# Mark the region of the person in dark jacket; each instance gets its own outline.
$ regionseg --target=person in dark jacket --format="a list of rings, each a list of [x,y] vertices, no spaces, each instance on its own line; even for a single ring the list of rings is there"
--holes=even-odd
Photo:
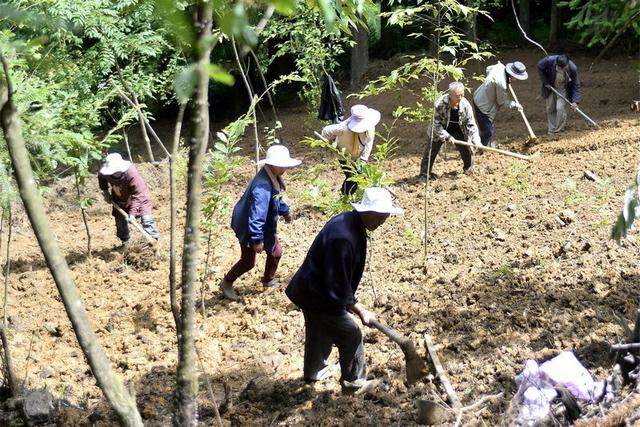
[[[132,163],[123,159],[119,153],[112,153],[107,155],[98,174],[98,181],[104,200],[108,203],[115,203],[130,216],[129,220],[133,221],[140,219],[144,230],[156,240],[160,237],[152,216],[152,205],[151,196],[144,180]],[[123,248],[130,237],[130,231],[128,225],[128,219],[124,217],[113,208],[112,213],[115,219],[117,237],[123,242]]]
[[[562,131],[566,125],[567,117],[566,106],[566,102],[547,86],[551,86],[564,96],[570,102],[573,109],[577,108],[578,104],[581,100],[580,85],[576,65],[564,54],[562,55],[550,55],[540,60],[537,65],[538,71],[542,84],[542,95],[546,100],[546,110],[548,122],[548,134],[554,134]]]
[[[344,112],[343,105],[340,93],[334,81],[330,75],[325,72],[324,76],[325,80],[320,101],[318,115],[318,119],[323,120],[327,120],[334,124],[341,122],[344,118]]]
[[[362,333],[350,313],[357,315],[366,326],[376,315],[361,305],[355,296],[362,276],[366,259],[367,231],[373,231],[385,222],[390,214],[401,215],[403,210],[393,206],[391,194],[384,188],[365,188],[362,203],[352,203],[354,210],[339,215],[329,220],[314,240],[301,266],[291,280],[286,290],[286,296],[303,311],[305,323],[304,378],[309,384],[319,380],[330,370],[327,361],[334,345],[338,346],[343,392],[350,393],[369,387],[372,383],[366,380],[366,369]]]
[[[287,223],[291,221],[290,210],[288,206],[282,198],[280,193],[286,189],[282,176],[288,168],[298,166],[302,161],[290,157],[288,149],[281,145],[272,145],[267,151],[266,158],[258,163],[263,166],[250,183],[243,195],[233,209],[231,226],[240,244],[241,252],[241,258],[224,277],[219,286],[224,297],[233,300],[238,300],[239,296],[233,288],[234,281],[255,266],[256,254],[266,251],[267,257],[262,282],[264,287],[277,287],[278,283],[275,276],[282,253],[282,249],[277,237],[277,225],[278,217],[282,215]]]

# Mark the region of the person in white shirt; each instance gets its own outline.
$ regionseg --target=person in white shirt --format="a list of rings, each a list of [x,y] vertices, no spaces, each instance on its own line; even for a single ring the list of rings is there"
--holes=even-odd
[[[498,111],[502,108],[506,108],[522,110],[522,106],[511,98],[509,92],[509,88],[512,78],[519,80],[526,80],[529,76],[523,63],[516,61],[505,66],[500,62],[494,65],[487,67],[486,71],[487,75],[481,86],[478,87],[474,93],[473,99],[476,119],[479,130],[482,145],[493,147],[492,141],[495,128],[495,119]]]
[[[344,151],[350,159],[351,164],[344,160],[340,160],[341,167],[345,175],[345,179],[341,188],[342,195],[352,195],[357,189],[357,184],[350,179],[359,168],[360,162],[365,162],[369,159],[373,146],[375,134],[375,127],[380,120],[381,116],[380,112],[364,105],[354,105],[351,109],[351,114],[349,118],[337,124],[327,126],[322,129],[322,136],[327,139],[335,142],[337,148]]]

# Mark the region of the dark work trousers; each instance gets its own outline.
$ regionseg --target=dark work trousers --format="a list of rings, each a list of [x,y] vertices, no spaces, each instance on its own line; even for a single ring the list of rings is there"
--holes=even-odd
[[[358,183],[348,180],[355,175],[355,171],[356,165],[353,161],[350,166],[345,160],[339,160],[340,165],[343,172],[345,176],[345,179],[342,184],[341,191],[341,195],[352,195],[358,188]]]
[[[255,266],[256,260],[256,254],[252,246],[245,246],[241,245],[241,258],[231,269],[224,278],[225,281],[232,283]],[[277,236],[275,238],[275,244],[272,251],[267,253],[264,275],[262,279],[262,283],[265,284],[274,279],[283,251]]]
[[[475,116],[479,131],[479,134],[482,145],[491,147],[495,147],[492,141],[495,129],[495,124],[491,121],[490,117],[483,113],[474,105]]]
[[[129,226],[127,221],[121,214],[116,212],[114,215],[116,226],[116,232],[117,236],[121,241],[125,242],[130,239],[130,231]],[[141,221],[143,229],[153,238],[157,240],[159,239],[159,233],[157,229],[154,221],[152,215],[148,214],[141,217]]]
[[[428,141],[425,148],[420,167],[420,176],[426,176],[432,172],[434,162],[442,146],[446,142],[436,142],[432,143]],[[463,161],[463,168],[466,172],[473,164],[473,156],[470,147],[454,144],[457,150],[460,154]]]
[[[305,322],[304,376],[306,382],[317,381],[319,372],[328,365],[328,360],[334,344],[338,349],[341,372],[341,382],[343,386],[353,386],[366,379],[366,368],[362,332],[351,315],[347,313],[337,314],[325,314],[303,311]]]

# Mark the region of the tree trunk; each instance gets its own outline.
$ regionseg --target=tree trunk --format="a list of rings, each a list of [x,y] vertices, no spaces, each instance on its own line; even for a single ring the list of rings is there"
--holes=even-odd
[[[350,73],[350,85],[353,90],[359,85],[362,78],[368,67],[369,60],[368,43],[368,31],[364,24],[359,23],[353,34],[355,42],[355,44],[351,49],[351,60],[350,64],[351,68]],[[365,19],[361,15],[359,19]]]
[[[145,123],[145,119],[142,112],[138,110],[138,116],[142,135],[146,151],[150,162],[156,162],[151,148],[150,141]]]
[[[529,33],[530,27],[530,10],[531,12],[530,4],[530,0],[520,0],[519,13],[519,20],[521,25],[525,32]]]
[[[195,95],[194,111],[192,116],[193,134],[190,142],[188,170],[186,214],[182,264],[182,302],[181,306],[179,358],[177,374],[178,390],[178,407],[174,424],[184,427],[197,425],[197,398],[198,385],[194,336],[195,330],[195,292],[197,277],[200,236],[200,229],[202,161],[206,150],[209,132],[208,86],[209,82],[208,68],[211,49],[210,38],[212,22],[212,2],[203,0],[199,0],[197,4],[195,25],[198,31],[198,45],[200,49],[197,53],[196,75],[197,83]]]
[[[560,25],[560,13],[557,0],[552,0],[551,4],[550,23],[549,42],[553,43],[557,42]]]
[[[384,17],[381,17],[380,28],[380,35],[379,48],[377,50],[383,59],[390,59],[397,50],[394,45],[395,39],[395,31],[394,27],[388,25],[388,18]],[[380,9],[381,13],[391,12],[392,8],[389,0],[382,0],[380,3]]]
[[[176,327],[178,342],[180,344],[180,311],[176,296],[176,238],[177,216],[177,209],[175,165],[177,156],[182,125],[186,104],[182,104],[179,109],[178,116],[176,122],[169,160],[170,190],[170,238],[169,277],[170,304]]]
[[[70,269],[58,246],[56,238],[51,229],[34,178],[24,140],[20,128],[15,106],[12,99],[12,90],[9,81],[8,66],[4,58],[0,56],[4,68],[6,81],[0,81],[0,122],[8,148],[18,188],[33,230],[55,282],[81,348],[102,391],[119,418],[121,424],[125,426],[143,426],[141,417],[136,406],[135,400],[127,391],[119,377],[113,372],[108,358],[91,328],[87,314],[82,304],[78,290],[74,283]]]

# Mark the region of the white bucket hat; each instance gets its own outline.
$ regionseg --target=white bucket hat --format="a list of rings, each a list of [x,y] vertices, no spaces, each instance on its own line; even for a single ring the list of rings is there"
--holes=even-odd
[[[123,159],[119,153],[111,153],[106,156],[104,163],[99,172],[103,175],[111,175],[117,172],[123,173],[131,166],[131,162]]]
[[[404,214],[404,209],[393,206],[392,195],[386,188],[373,187],[371,188],[365,188],[361,203],[351,203],[354,209],[359,212],[373,212],[386,214],[399,215]]]
[[[347,126],[352,132],[359,133],[373,129],[378,123],[381,117],[381,113],[374,109],[359,104],[351,107],[351,114],[347,122]]]
[[[258,162],[258,165],[262,165],[266,164],[278,167],[282,167],[287,168],[298,166],[302,163],[300,159],[291,158],[289,151],[285,146],[276,144],[269,147],[266,154],[266,158]]]
[[[508,74],[515,78],[519,80],[527,80],[528,76],[526,69],[526,66],[521,62],[517,61],[512,63],[508,63],[506,66],[506,70]]]

